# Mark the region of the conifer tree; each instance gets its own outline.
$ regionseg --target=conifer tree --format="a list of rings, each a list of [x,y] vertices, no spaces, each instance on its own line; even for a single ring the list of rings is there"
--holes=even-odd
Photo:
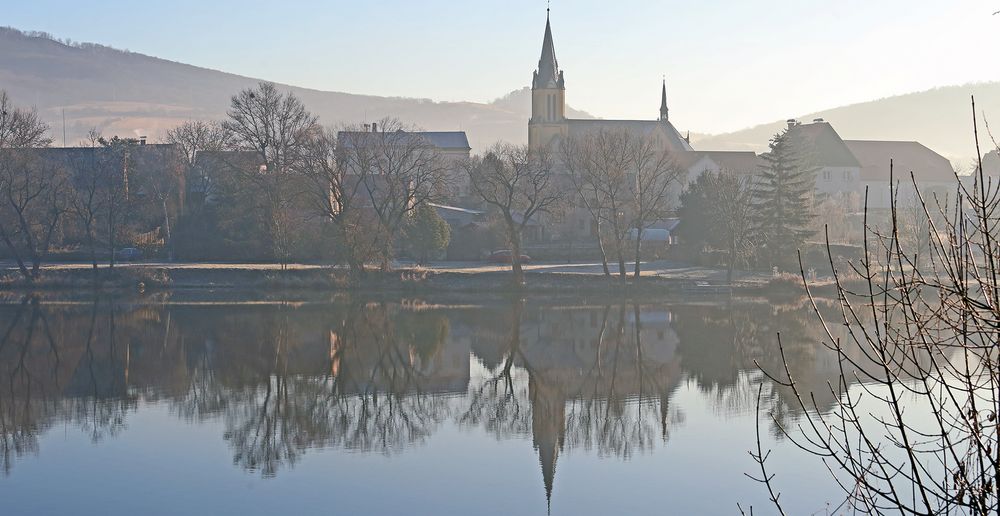
[[[811,166],[801,144],[792,132],[787,129],[770,140],[770,151],[761,156],[762,162],[759,177],[753,190],[758,232],[765,240],[765,258],[775,265],[787,265],[795,263],[797,250],[813,232],[810,228],[810,222],[814,216],[813,207],[813,194],[815,186],[815,168]]]

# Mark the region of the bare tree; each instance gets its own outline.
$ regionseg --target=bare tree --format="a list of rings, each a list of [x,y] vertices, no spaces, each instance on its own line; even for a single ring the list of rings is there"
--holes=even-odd
[[[352,168],[339,162],[337,132],[332,129],[326,129],[315,136],[306,148],[303,172],[307,182],[307,202],[313,213],[333,224],[336,229],[340,242],[345,247],[343,251],[349,265],[354,273],[363,271],[365,257],[370,255],[365,242],[364,220],[359,207],[363,200],[360,194],[364,189],[364,175],[351,172]],[[350,152],[346,151],[342,157],[346,160],[350,160]]]
[[[619,267],[618,275],[622,282],[626,282],[626,242],[629,236],[629,230],[633,228],[634,192],[638,190],[635,185],[636,147],[636,135],[628,130],[606,130],[602,129],[570,140],[563,148],[564,159],[577,190],[591,215],[597,217],[600,239],[605,235],[609,236]],[[604,241],[599,239],[599,245],[604,249]],[[606,232],[600,231],[601,226],[607,228]],[[651,211],[654,206],[651,202],[648,206]]]
[[[103,200],[103,223],[106,233],[109,257],[109,268],[114,268],[116,259],[115,249],[118,238],[129,223],[135,198],[131,183],[135,181],[134,174],[134,151],[140,144],[139,139],[114,137],[108,139],[101,137],[97,140],[101,147],[95,149],[96,156],[94,173],[98,188]]]
[[[176,145],[182,154],[186,168],[185,175],[185,182],[198,191],[203,193],[205,199],[210,197],[210,192],[214,185],[212,178],[205,174],[201,174],[196,167],[197,153],[204,151],[221,151],[230,147],[230,141],[232,133],[228,131],[218,122],[207,122],[199,120],[189,120],[169,130],[164,139],[165,143]]]
[[[306,148],[319,130],[317,118],[308,112],[301,100],[290,92],[282,93],[273,84],[261,82],[256,88],[245,89],[232,97],[227,119],[222,126],[229,134],[233,145],[238,149],[255,153],[259,159],[259,165],[240,170],[247,184],[254,190],[269,229],[274,251],[284,268],[289,261],[295,239],[298,212],[296,202],[301,193],[298,175],[304,163]]]
[[[0,91],[0,238],[16,261],[21,273],[29,282],[37,276],[42,259],[48,252],[53,235],[65,211],[64,199],[65,177],[58,168],[43,160],[36,148],[48,146],[52,141],[47,136],[48,126],[38,118],[36,111],[18,108],[12,105],[5,91]],[[25,264],[30,261],[31,269]]]
[[[343,138],[339,145],[338,153],[340,165],[344,167],[343,173],[350,181],[361,180],[361,195],[364,199],[364,210],[370,210],[376,224],[374,235],[375,248],[379,250],[382,271],[389,270],[396,239],[402,230],[405,217],[422,205],[438,198],[447,181],[445,164],[436,148],[420,135],[404,128],[396,119],[384,119],[372,126],[371,130],[347,130],[342,132]]]
[[[668,203],[671,191],[681,174],[680,168],[676,166],[672,157],[654,137],[628,133],[627,143],[631,164],[631,174],[635,177],[629,181],[632,200],[632,226],[635,231],[635,250],[634,277],[639,279],[641,266],[641,243],[644,230],[666,218],[672,208]]]
[[[601,176],[601,170],[593,159],[594,156],[579,138],[568,137],[562,140],[560,148],[562,165],[566,168],[568,178],[576,192],[576,199],[587,212],[590,217],[593,229],[601,256],[603,272],[606,277],[610,276],[604,232],[601,225],[607,218],[606,198],[603,194]]]
[[[791,391],[804,417],[792,427],[780,424],[781,430],[799,446],[823,458],[824,465],[843,489],[847,503],[864,513],[941,514],[1000,514],[997,483],[1000,478],[1000,367],[997,346],[1000,324],[1000,254],[995,234],[997,200],[989,196],[980,164],[972,186],[958,184],[955,206],[947,212],[939,201],[922,197],[912,173],[910,179],[931,230],[926,257],[918,265],[899,230],[899,185],[890,171],[892,205],[888,230],[867,229],[864,242],[866,254],[853,268],[861,279],[852,286],[831,260],[838,294],[839,316],[828,321],[812,302],[825,334],[824,343],[838,355],[840,375],[827,388],[837,401],[832,409],[820,410],[800,378],[791,371],[779,336],[779,348],[785,367],[768,374]],[[761,481],[773,482],[761,459]],[[854,378],[863,382],[862,389],[847,389]],[[852,346],[862,351],[861,357],[847,351]],[[769,483],[772,503],[779,497]],[[809,299],[813,294],[802,273]]]
[[[562,199],[562,193],[553,180],[549,155],[544,152],[529,152],[528,147],[499,143],[488,149],[484,156],[473,159],[467,165],[472,191],[486,203],[499,211],[505,225],[511,246],[511,260],[515,285],[522,285],[524,278],[521,260],[522,238],[525,227],[540,215],[553,212]]]

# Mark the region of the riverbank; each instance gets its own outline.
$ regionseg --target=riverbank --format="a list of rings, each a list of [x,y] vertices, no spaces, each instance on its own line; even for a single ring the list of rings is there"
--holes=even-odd
[[[297,264],[284,269],[271,265],[223,264],[129,264],[112,268],[102,267],[96,270],[89,267],[63,264],[45,267],[34,281],[27,281],[14,268],[0,271],[0,290],[12,292],[92,290],[118,291],[209,290],[235,289],[250,290],[399,292],[407,294],[428,292],[549,294],[556,293],[605,294],[611,293],[637,296],[683,295],[687,297],[714,297],[732,295],[778,298],[797,297],[805,293],[799,278],[789,275],[773,278],[762,276],[745,277],[731,285],[713,278],[725,272],[712,269],[674,268],[673,272],[651,271],[637,279],[631,277],[623,284],[617,276],[607,277],[600,273],[554,271],[544,268],[526,270],[524,285],[513,285],[510,271],[499,268],[467,270],[463,269],[404,267],[388,272],[369,270],[362,275],[352,274],[345,268]],[[810,285],[815,295],[826,297],[835,296],[835,287],[828,281]]]

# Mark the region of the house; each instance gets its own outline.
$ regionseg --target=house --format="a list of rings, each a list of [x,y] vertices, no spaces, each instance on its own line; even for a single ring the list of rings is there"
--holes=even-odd
[[[377,137],[386,138],[390,144],[397,142],[400,146],[414,144],[423,145],[432,150],[441,158],[444,169],[446,197],[451,203],[466,203],[472,195],[470,181],[463,164],[469,160],[471,149],[467,135],[464,131],[407,131],[400,129],[387,133],[376,124],[366,125],[367,131],[341,131],[337,133],[338,149],[347,150]]]
[[[916,198],[914,183],[924,198],[930,200],[936,194],[943,202],[945,194],[954,196],[958,178],[949,160],[918,142],[912,141],[877,141],[847,140],[846,145],[861,165],[860,192],[863,196],[867,188],[867,204],[870,209],[887,209],[891,207],[890,177],[898,187],[897,200],[901,203],[913,202]]]
[[[860,185],[861,166],[858,160],[831,124],[821,119],[815,119],[812,123],[804,124],[793,119],[788,121],[787,137],[792,138],[793,144],[804,150],[802,157],[808,165],[816,168],[816,193],[830,195],[856,192],[862,189]]]

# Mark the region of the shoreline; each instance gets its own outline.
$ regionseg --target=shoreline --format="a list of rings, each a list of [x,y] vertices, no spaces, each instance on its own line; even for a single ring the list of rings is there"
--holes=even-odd
[[[346,269],[326,266],[294,267],[286,270],[242,267],[211,264],[206,266],[188,265],[183,267],[130,265],[111,269],[103,267],[96,271],[84,267],[62,268],[44,268],[36,281],[27,282],[16,269],[0,272],[0,292],[18,293],[45,292],[79,292],[88,291],[121,292],[222,290],[241,290],[391,293],[409,294],[450,292],[468,294],[509,294],[527,295],[550,294],[611,294],[644,297],[662,296],[699,298],[752,297],[780,298],[797,297],[806,295],[800,279],[785,276],[765,281],[737,282],[730,286],[718,285],[706,289],[693,288],[694,281],[684,278],[649,275],[635,279],[630,276],[624,285],[617,276],[607,277],[602,274],[591,274],[525,271],[525,283],[519,288],[513,284],[510,271],[457,272],[408,267],[388,271],[368,270],[361,276],[354,276]],[[809,285],[816,297],[830,297],[836,294],[834,286],[827,282]]]

